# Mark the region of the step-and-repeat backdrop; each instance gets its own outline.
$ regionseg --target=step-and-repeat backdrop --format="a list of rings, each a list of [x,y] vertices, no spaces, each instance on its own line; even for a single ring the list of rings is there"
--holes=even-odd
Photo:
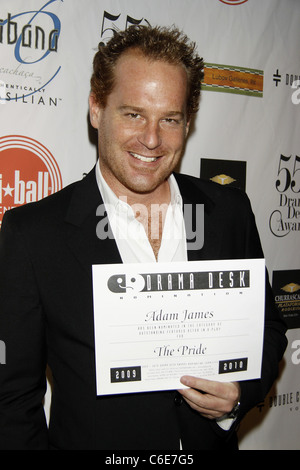
[[[266,399],[247,415],[239,431],[240,449],[300,449],[300,226],[300,0],[155,0],[32,0],[0,0],[0,224],[5,210],[40,199],[83,177],[96,162],[95,134],[90,129],[88,117],[88,99],[92,60],[99,42],[108,40],[115,30],[124,29],[132,24],[176,25],[182,29],[196,42],[205,62],[205,75],[200,110],[192,130],[180,171],[213,180],[220,184],[236,185],[248,193],[255,213],[276,301],[288,324],[288,345],[279,377]],[[48,390],[45,406],[48,413],[51,394]]]

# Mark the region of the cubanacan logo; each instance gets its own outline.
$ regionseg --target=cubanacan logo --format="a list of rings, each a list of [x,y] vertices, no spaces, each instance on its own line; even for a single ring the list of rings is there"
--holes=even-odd
[[[58,97],[46,97],[45,88],[57,77],[61,69],[59,62],[59,40],[61,32],[61,22],[59,18],[50,8],[58,9],[63,0],[49,0],[37,10],[30,8],[26,11],[13,11],[16,7],[15,2],[10,2],[10,11],[5,12],[2,7],[0,14],[0,45],[1,51],[0,80],[1,84],[0,99],[0,104],[12,103],[41,104],[57,105]]]
[[[60,171],[57,163],[53,156],[47,148],[36,140],[28,137],[16,135],[5,136],[0,138],[0,227],[5,211],[17,206],[36,201],[56,192],[62,188],[62,180]]]

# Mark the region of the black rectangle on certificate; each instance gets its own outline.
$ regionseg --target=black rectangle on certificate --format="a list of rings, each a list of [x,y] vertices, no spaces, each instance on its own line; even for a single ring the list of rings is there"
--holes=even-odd
[[[111,368],[110,371],[111,379],[111,383],[120,383],[124,382],[141,381],[141,367],[139,366],[133,366],[135,367],[131,367]]]
[[[248,358],[238,358],[240,359],[235,359],[219,361],[219,374],[223,374],[237,372],[246,371],[247,369],[248,362]]]

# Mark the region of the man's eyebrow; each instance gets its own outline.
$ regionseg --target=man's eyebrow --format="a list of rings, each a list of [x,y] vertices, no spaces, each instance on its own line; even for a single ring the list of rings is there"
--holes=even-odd
[[[143,113],[145,109],[134,105],[125,105],[127,104],[119,106],[119,110],[122,112],[127,111],[133,111],[139,113]],[[164,113],[162,113],[163,115],[167,117],[171,117],[178,116],[183,118],[184,116],[184,112],[180,111],[174,111],[176,110],[172,111],[167,111]]]
[[[123,105],[119,107],[119,110],[122,111],[128,111],[143,112],[144,110],[143,108],[135,106],[127,105]]]
[[[171,111],[164,114],[169,117],[176,116],[184,117],[184,113],[181,111]]]

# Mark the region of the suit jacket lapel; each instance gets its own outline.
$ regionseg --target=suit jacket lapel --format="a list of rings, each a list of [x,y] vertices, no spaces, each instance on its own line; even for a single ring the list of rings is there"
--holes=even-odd
[[[192,208],[192,220],[188,221],[189,224],[195,226],[196,214],[196,204],[204,204],[204,246],[200,249],[188,249],[188,260],[191,261],[205,259],[214,259],[218,258],[220,246],[220,242],[219,238],[220,230],[216,230],[214,214],[215,202],[207,196],[207,195],[201,188],[201,183],[197,185],[194,183],[193,179],[185,175],[175,174],[176,179],[183,199],[183,211],[190,204]],[[187,219],[185,217],[185,221],[187,224]]]
[[[90,274],[92,264],[100,264],[121,263],[122,261],[115,241],[109,233],[111,233],[106,212],[101,210],[102,216],[97,216],[96,212],[98,208],[103,202],[97,185],[94,168],[81,182],[77,183],[74,189],[67,214],[65,219],[67,235],[67,242],[74,254],[86,271]],[[108,233],[103,239],[99,239],[97,235],[97,225],[101,223],[106,226]]]

